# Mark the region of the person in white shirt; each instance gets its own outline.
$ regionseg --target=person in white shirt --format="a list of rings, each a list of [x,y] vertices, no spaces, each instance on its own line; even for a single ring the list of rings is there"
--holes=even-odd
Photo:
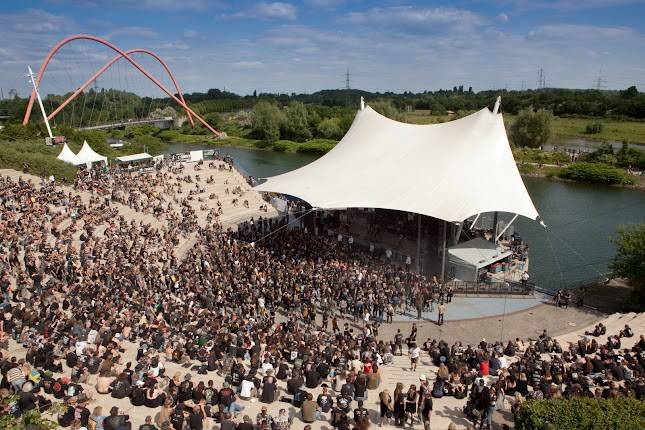
[[[410,360],[411,362],[411,366],[410,370],[412,371],[416,371],[417,367],[417,363],[420,355],[420,349],[416,344],[416,342],[412,342],[410,346],[409,353]]]
[[[244,379],[241,384],[240,389],[240,397],[246,400],[251,399],[249,398],[254,397],[256,390],[253,381],[247,380],[249,379]]]

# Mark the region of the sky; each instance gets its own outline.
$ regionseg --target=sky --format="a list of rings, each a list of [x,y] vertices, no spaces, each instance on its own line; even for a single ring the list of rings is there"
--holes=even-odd
[[[537,88],[539,68],[543,70],[547,87],[623,89],[633,84],[645,91],[645,0],[472,0],[468,1],[392,0],[285,0],[281,1],[227,0],[4,0],[0,1],[0,86],[5,96],[14,87],[22,96],[29,90],[25,66],[30,65],[36,72],[49,49],[65,36],[81,33],[99,36],[123,49],[148,48],[164,58],[185,92],[219,88],[243,94],[258,92],[311,93],[321,89],[344,88],[348,69],[351,87],[371,91],[417,92],[463,85],[476,90]],[[82,40],[63,46],[49,66],[41,87],[43,93],[64,93],[77,87],[114,54],[107,48]],[[158,95],[158,90],[127,65],[121,62],[97,81],[100,87],[117,87],[145,95]],[[136,56],[137,61],[170,86],[164,72],[152,59]]]

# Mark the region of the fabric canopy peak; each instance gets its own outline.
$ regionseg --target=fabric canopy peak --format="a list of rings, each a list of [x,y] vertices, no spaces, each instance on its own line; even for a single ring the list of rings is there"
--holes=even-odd
[[[538,219],[538,214],[525,187],[514,160],[506,133],[502,116],[485,108],[466,117],[440,124],[422,125],[402,123],[383,116],[368,106],[358,112],[349,130],[340,142],[324,156],[301,168],[269,178],[254,189],[260,191],[281,193],[297,197],[320,209],[361,208],[376,208],[397,210],[421,214],[453,222],[461,222],[480,213],[500,211],[518,214],[534,220]]]

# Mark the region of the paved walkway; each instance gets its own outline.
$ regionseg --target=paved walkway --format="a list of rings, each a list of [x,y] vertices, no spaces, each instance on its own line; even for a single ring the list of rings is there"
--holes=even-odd
[[[482,318],[500,315],[506,315],[535,307],[543,303],[541,300],[532,296],[528,297],[508,296],[506,297],[454,297],[450,303],[446,303],[446,312],[444,316],[445,322],[452,321],[457,321]],[[395,316],[395,321],[400,322],[409,322],[417,319],[417,314],[416,310],[409,309],[405,314]],[[438,318],[436,303],[432,312],[428,311],[422,312],[421,320],[436,322]]]

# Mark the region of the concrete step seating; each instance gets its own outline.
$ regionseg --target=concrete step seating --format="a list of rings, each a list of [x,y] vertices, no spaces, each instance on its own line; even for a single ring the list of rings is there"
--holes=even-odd
[[[600,321],[606,326],[607,330],[606,335],[596,339],[602,343],[606,342],[608,336],[618,334],[623,329],[626,324],[631,327],[635,335],[631,338],[622,338],[621,343],[621,348],[631,348],[634,344],[638,342],[640,334],[645,333],[645,313],[615,313]],[[575,331],[556,337],[563,347],[566,348],[570,342],[576,342],[585,336],[585,332],[594,330],[596,323],[587,326],[575,330]]]

